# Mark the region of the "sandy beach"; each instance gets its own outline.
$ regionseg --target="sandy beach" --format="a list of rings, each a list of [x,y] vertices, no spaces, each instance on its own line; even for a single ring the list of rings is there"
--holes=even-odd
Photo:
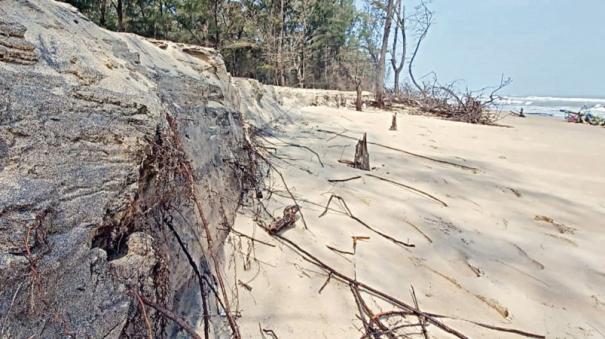
[[[481,126],[399,113],[397,131],[389,131],[392,113],[383,111],[356,112],[345,108],[309,107],[289,111],[289,123],[276,123],[274,135],[265,137],[264,144],[274,149],[271,158],[301,206],[308,231],[301,219],[282,235],[345,274],[411,304],[413,287],[421,310],[454,318],[442,321],[472,338],[515,338],[518,334],[488,330],[465,320],[521,330],[554,338],[605,338],[605,175],[605,161],[596,148],[605,143],[605,129],[571,124],[556,119],[534,117],[524,118],[508,117],[499,122],[506,127]],[[272,331],[278,338],[360,338],[364,330],[350,286],[329,277],[322,269],[302,259],[294,250],[270,237],[256,225],[249,210],[244,208],[237,217],[235,229],[264,243],[231,234],[225,247],[225,269],[234,291],[237,283],[237,309],[243,337],[272,337]],[[356,141],[346,137],[360,138],[367,132],[372,172],[360,171],[338,161],[353,159]],[[267,209],[278,217],[292,202],[278,176],[272,175]],[[374,312],[390,311],[393,307],[366,293],[363,299]],[[373,228],[374,232],[346,214],[343,204],[334,200],[325,214],[320,217],[331,195],[341,196],[354,216]],[[447,333],[429,325],[430,338],[448,337]],[[360,176],[347,182],[328,182]]]

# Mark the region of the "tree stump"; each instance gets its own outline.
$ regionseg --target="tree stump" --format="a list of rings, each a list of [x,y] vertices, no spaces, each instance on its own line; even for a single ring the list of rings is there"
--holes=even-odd
[[[397,123],[396,116],[397,118],[397,113],[394,113],[392,119],[391,128],[390,126],[389,130],[394,131],[398,130],[397,129]]]
[[[367,136],[365,132],[363,138],[359,140],[356,146],[355,156],[354,160],[353,167],[359,169],[369,171],[370,169],[369,155],[367,147]]]

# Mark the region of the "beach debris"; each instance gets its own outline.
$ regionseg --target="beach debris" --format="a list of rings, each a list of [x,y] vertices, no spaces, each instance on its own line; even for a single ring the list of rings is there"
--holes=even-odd
[[[270,234],[275,238],[285,244],[299,255],[304,260],[324,270],[328,275],[326,281],[320,290],[321,291],[333,278],[337,281],[348,284],[352,291],[360,313],[360,318],[364,324],[364,327],[372,333],[388,335],[405,328],[410,328],[408,324],[396,326],[389,328],[383,324],[379,325],[380,321],[385,317],[396,316],[404,317],[409,316],[421,317],[424,322],[425,326],[432,325],[437,328],[458,338],[465,339],[470,337],[442,322],[442,319],[455,319],[465,321],[481,327],[501,332],[512,333],[526,337],[537,338],[543,339],[545,336],[515,329],[500,327],[465,319],[460,319],[432,313],[426,313],[418,309],[418,306],[409,304],[365,283],[340,272],[327,264],[293,241],[279,234]],[[382,312],[371,316],[369,322],[364,315],[371,311],[361,296],[361,292],[364,292],[391,304],[397,310],[386,312]],[[268,232],[270,231],[259,222],[259,226]],[[379,330],[373,329],[374,324],[379,327]],[[414,326],[422,328],[422,323]],[[364,335],[365,338],[369,337]]]
[[[468,166],[452,162],[446,160],[438,159],[415,153],[401,149],[386,145],[374,142],[366,142],[369,144],[395,151],[426,160],[439,163],[454,166],[463,169],[472,171],[476,173],[480,172],[478,168]],[[345,134],[323,129],[317,129],[318,133],[319,132],[330,134],[348,139],[357,140],[355,137],[352,137]],[[339,160],[340,164],[341,163],[351,164],[351,162],[346,160]]]
[[[433,195],[423,191],[410,186],[385,178],[371,174],[366,174],[367,176],[396,185],[402,187],[420,194],[429,198],[441,204],[445,207],[448,207],[447,203],[446,203]]]
[[[319,216],[319,218],[323,217],[326,214],[333,199],[339,200],[342,204],[346,212],[349,217],[370,230],[386,239],[391,241],[399,245],[407,247],[415,247],[415,245],[398,240],[376,229],[369,225],[365,222],[354,215],[351,211],[343,198],[339,196],[332,194],[329,199],[327,203],[323,212]]]
[[[249,285],[240,280],[238,280],[238,285],[244,288],[249,291],[252,291],[252,287]]]
[[[359,169],[368,171],[370,170],[369,153],[367,147],[367,133],[365,133],[362,139],[357,142],[353,167]]]
[[[540,270],[544,270],[545,268],[545,266],[543,264],[529,256],[525,250],[524,250],[519,246],[515,244],[512,245],[517,249],[517,250],[521,256],[528,260],[534,268]]]
[[[364,236],[352,236],[353,243],[352,245],[353,251],[351,251],[353,252],[340,250],[331,246],[327,245],[325,246],[329,249],[338,253],[350,255],[354,255],[356,252],[357,243],[360,241],[370,240],[370,237]]]
[[[556,228],[559,233],[563,234],[567,233],[574,234],[576,230],[575,228],[566,225],[555,221],[551,218],[546,216],[540,215],[536,215],[534,218],[535,221],[542,222],[550,224]]]
[[[287,206],[283,211],[283,216],[270,224],[268,227],[269,233],[273,235],[280,232],[284,229],[293,225],[296,221],[296,215],[299,211],[299,206],[295,205]]]
[[[418,315],[419,324],[420,324],[423,336],[425,339],[429,339],[428,333],[426,327],[426,322],[425,318],[421,315]],[[417,310],[420,312],[419,304],[417,299],[413,285],[410,285],[411,289],[411,293],[414,304]]]
[[[392,120],[391,125],[389,129],[391,131],[396,131],[397,129],[397,113],[395,112],[392,117]]]
[[[510,317],[510,313],[507,307],[506,307],[501,304],[496,300],[492,298],[488,298],[484,296],[477,293],[473,292],[466,288],[459,282],[453,278],[445,274],[438,271],[423,263],[419,264],[435,274],[441,277],[462,291],[463,291],[474,297],[497,312],[502,318],[507,319]]]
[[[274,331],[270,329],[264,329],[262,328],[260,322],[259,325],[259,330],[262,338],[265,339],[268,337],[264,335],[266,334],[272,339],[278,339],[278,337]]]
[[[483,273],[480,268],[470,263],[468,259],[467,259],[464,261],[466,265],[476,276],[476,277],[480,277],[484,274]]]
[[[352,177],[344,179],[328,179],[328,182],[333,183],[341,182],[345,182],[353,180],[359,179],[362,177],[360,176],[356,176]]]
[[[329,245],[326,245],[327,248],[335,252],[342,254],[350,255],[354,255],[355,253],[353,252],[341,250]]]
[[[515,196],[519,198],[523,196],[522,195],[519,190],[516,190],[518,189],[508,187],[508,191],[509,189]]]
[[[581,112],[583,111],[576,112],[568,110],[560,110],[561,112],[566,114],[566,121],[574,123],[581,123],[588,124],[596,126],[605,126],[605,118],[601,116],[595,115],[589,112]]]
[[[328,276],[324,283],[318,291],[318,294],[320,294],[330,281],[332,277],[332,273],[330,272],[328,275]]]
[[[433,243],[433,240],[416,225],[407,220],[404,219],[404,222],[411,226],[415,229],[422,235],[431,243]]]
[[[502,76],[500,84],[493,87],[487,87],[478,91],[465,90],[463,93],[455,88],[455,82],[444,86],[439,84],[435,77],[435,84],[424,87],[416,91],[412,90],[405,91],[398,93],[393,93],[390,99],[393,103],[416,108],[423,113],[433,115],[445,119],[475,124],[495,125],[502,117],[499,113],[498,107],[498,103],[501,98],[497,93],[512,83],[512,79]],[[491,88],[491,92],[487,92],[488,88]]]

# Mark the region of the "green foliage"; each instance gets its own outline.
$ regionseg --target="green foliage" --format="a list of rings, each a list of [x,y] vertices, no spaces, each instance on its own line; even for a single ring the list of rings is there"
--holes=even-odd
[[[350,74],[350,70],[360,69],[358,64],[361,59],[366,70],[369,56],[362,42],[367,41],[368,25],[363,26],[363,17],[356,8],[352,0],[69,0],[93,21],[113,30],[122,29],[147,37],[211,46],[220,49],[228,69],[235,76],[253,77],[267,83],[295,86],[352,89],[356,87]],[[352,54],[356,60],[348,61]],[[118,11],[122,7],[122,16]]]

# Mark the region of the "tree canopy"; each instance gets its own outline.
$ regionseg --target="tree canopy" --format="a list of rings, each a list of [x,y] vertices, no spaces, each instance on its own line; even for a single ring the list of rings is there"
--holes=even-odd
[[[371,52],[366,46],[372,37],[368,29],[376,25],[375,18],[357,9],[353,0],[69,0],[93,21],[111,30],[131,32],[147,37],[210,46],[218,49],[224,57],[227,68],[235,76],[256,78],[264,83],[289,86],[334,89],[355,89],[362,77],[364,85],[372,86],[374,73],[366,70],[376,67]]]

